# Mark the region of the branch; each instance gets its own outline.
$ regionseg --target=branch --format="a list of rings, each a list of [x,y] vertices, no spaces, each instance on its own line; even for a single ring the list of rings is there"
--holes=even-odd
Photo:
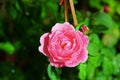
[[[73,0],[69,0],[71,11],[73,19],[74,25],[75,26],[77,26],[78,22],[76,16],[74,5]]]
[[[68,22],[68,0],[64,0],[64,10],[65,22]]]

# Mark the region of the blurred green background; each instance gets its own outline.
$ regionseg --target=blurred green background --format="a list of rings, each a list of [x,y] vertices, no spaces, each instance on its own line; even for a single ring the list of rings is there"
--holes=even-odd
[[[52,70],[55,74],[51,74],[51,78],[48,77],[49,72],[49,70],[47,75],[47,68],[49,63],[47,57],[46,57],[38,51],[38,48],[40,44],[39,41],[41,35],[45,33],[50,31],[53,25],[57,23],[63,23],[64,21],[64,6],[59,6],[59,0],[0,0],[0,80],[51,80],[49,79],[58,80],[120,80],[120,0],[74,0],[77,18],[79,23],[76,29],[80,29],[80,25],[84,24],[88,26],[90,30],[88,36],[89,36],[89,40],[90,42],[88,47],[89,55],[88,61],[85,63],[83,63],[74,68],[61,68],[60,70],[53,67]],[[69,18],[69,20],[72,25],[72,18],[70,13]],[[107,9],[105,8],[107,5]]]

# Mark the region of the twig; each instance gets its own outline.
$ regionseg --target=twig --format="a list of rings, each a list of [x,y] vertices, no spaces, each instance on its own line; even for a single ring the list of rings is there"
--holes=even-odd
[[[68,22],[68,0],[64,0],[64,10],[65,22]]]
[[[73,19],[74,25],[75,26],[77,26],[78,22],[76,17],[74,5],[73,0],[69,0],[71,11]]]

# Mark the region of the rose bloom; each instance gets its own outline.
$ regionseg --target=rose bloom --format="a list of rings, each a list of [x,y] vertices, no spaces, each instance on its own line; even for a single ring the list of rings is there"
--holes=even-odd
[[[74,67],[78,65],[79,63],[84,62],[87,60],[88,56],[87,45],[88,47],[88,37],[81,32],[79,31],[75,31],[74,27],[70,24],[67,22],[66,22],[62,24],[58,23],[56,23],[52,28],[51,33],[47,33],[43,34],[40,38],[40,42],[41,46],[39,46],[39,51],[49,58],[50,63],[52,66],[59,67],[59,68],[62,67]]]

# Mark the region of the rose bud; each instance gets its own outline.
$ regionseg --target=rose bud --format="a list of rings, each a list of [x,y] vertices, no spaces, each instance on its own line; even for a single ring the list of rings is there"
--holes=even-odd
[[[86,25],[82,25],[81,28],[83,33],[86,34],[88,33],[89,29]]]
[[[78,65],[80,63],[81,63],[85,62],[88,58],[88,54],[87,47],[89,42],[88,38],[89,37],[85,35],[80,31],[75,31],[74,27],[70,24],[67,22],[66,22],[62,24],[60,23],[56,23],[52,28],[51,33],[47,33],[43,34],[40,38],[40,43],[41,45],[39,47],[39,51],[49,58],[50,63],[52,66],[59,67],[59,68],[62,67],[74,67]]]
[[[63,5],[62,4],[64,0],[60,0],[59,3],[59,5]]]
[[[109,6],[107,5],[105,6],[104,7],[104,12],[108,13],[110,10]]]

